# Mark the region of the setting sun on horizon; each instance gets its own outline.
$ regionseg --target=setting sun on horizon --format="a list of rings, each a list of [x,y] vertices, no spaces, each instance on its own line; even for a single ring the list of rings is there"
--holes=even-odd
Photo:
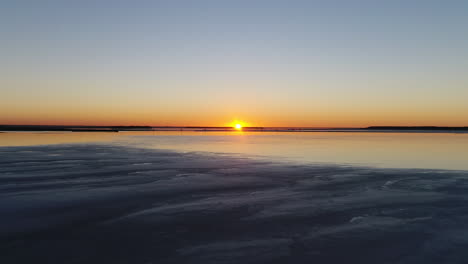
[[[240,131],[245,127],[247,127],[251,125],[243,121],[239,120],[235,120],[231,122],[226,126],[228,126],[234,128],[236,130]]]
[[[349,263],[462,264],[468,262],[468,221],[468,159],[468,0],[179,0],[84,0],[16,0],[0,2],[0,209],[2,220],[0,227],[0,263],[30,264],[35,262],[88,264],[189,263],[323,263],[336,264]]]

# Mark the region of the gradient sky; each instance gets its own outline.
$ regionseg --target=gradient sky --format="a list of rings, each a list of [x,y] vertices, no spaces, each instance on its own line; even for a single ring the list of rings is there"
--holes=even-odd
[[[76,124],[99,125],[225,125],[236,118],[257,126],[352,127],[374,125],[468,125],[468,1],[399,0],[337,1],[248,0],[146,1],[30,1],[0,1],[0,124]]]

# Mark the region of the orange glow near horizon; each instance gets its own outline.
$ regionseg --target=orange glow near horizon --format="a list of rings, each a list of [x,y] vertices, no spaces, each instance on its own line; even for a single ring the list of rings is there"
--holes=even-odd
[[[319,127],[323,128],[342,127],[393,126],[467,126],[468,118],[464,115],[455,115],[435,109],[431,111],[418,111],[409,109],[372,111],[366,108],[352,111],[342,108],[336,110],[318,109],[311,111],[302,111],[295,109],[284,110],[272,109],[249,111],[245,111],[217,108],[217,111],[200,109],[195,118],[187,113],[193,113],[193,109],[185,109],[178,112],[164,112],[156,107],[124,107],[123,102],[120,108],[93,107],[73,108],[67,108],[59,106],[37,107],[30,106],[22,108],[18,105],[10,105],[0,104],[0,125],[59,125],[72,126],[76,125],[91,126],[212,126],[221,126],[233,128],[239,123],[243,128],[255,126],[256,127]]]
[[[236,130],[240,131],[245,127],[249,126],[249,124],[243,121],[239,120],[236,120],[232,121],[232,122],[228,124],[228,126],[234,128]]]
[[[146,113],[124,114],[119,113],[115,114],[111,113],[96,113],[91,118],[91,114],[85,113],[76,114],[57,111],[47,116],[41,113],[19,116],[15,115],[1,116],[4,112],[0,111],[0,125],[43,125],[86,126],[207,126],[221,126],[230,127],[237,130],[235,125],[239,124],[242,128],[254,126],[267,127],[319,127],[323,128],[344,127],[354,128],[372,126],[466,126],[467,122],[463,116],[456,116],[452,117],[439,115],[446,118],[441,122],[440,118],[434,118],[435,114],[429,117],[425,117],[421,115],[407,115],[403,117],[400,115],[379,117],[378,114],[374,115],[369,114],[364,116],[353,115],[348,113],[340,115],[314,115],[309,119],[301,116],[297,117],[293,116],[286,117],[280,116],[252,116],[253,123],[247,123],[240,120],[236,120],[229,122],[223,122],[222,119],[226,120],[226,116],[215,116],[201,117],[198,119],[191,119],[179,116],[167,117],[156,116]]]

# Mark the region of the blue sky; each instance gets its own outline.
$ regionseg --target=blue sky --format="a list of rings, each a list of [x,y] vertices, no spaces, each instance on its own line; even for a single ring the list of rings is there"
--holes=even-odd
[[[41,122],[61,122],[65,119],[98,122],[111,119],[115,122],[164,124],[195,123],[216,125],[233,118],[245,119],[260,125],[334,126],[339,124],[360,126],[386,122],[394,124],[468,124],[468,117],[460,114],[468,109],[464,101],[468,96],[466,71],[468,62],[468,1],[221,1],[5,1],[0,3],[0,68],[4,74],[1,83],[6,95],[0,99],[3,106],[0,123],[23,122],[37,120]],[[187,111],[196,117],[186,117]]]

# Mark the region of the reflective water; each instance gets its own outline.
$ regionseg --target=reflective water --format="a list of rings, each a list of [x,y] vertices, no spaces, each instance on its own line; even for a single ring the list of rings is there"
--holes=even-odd
[[[0,146],[18,146],[75,143],[102,143],[116,145],[182,151],[181,152],[203,151],[201,152],[234,153],[264,157],[274,160],[289,161],[305,163],[333,163],[395,168],[417,168],[463,170],[468,170],[468,134],[432,133],[384,133],[318,132],[314,133],[274,132],[127,132],[112,133],[67,132],[16,132],[12,133],[0,133]]]

